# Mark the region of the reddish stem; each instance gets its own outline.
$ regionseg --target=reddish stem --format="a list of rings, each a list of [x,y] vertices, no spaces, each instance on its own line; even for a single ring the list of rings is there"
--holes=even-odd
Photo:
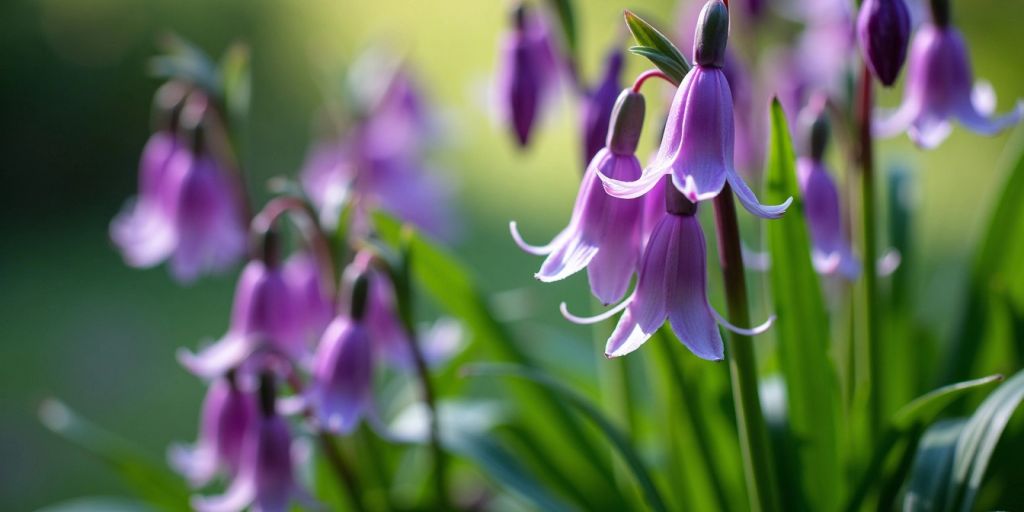
[[[262,236],[269,232],[276,220],[282,215],[289,212],[294,214],[291,218],[302,234],[307,246],[312,253],[321,271],[322,278],[328,286],[327,290],[333,296],[337,285],[330,245],[323,233],[320,229],[315,214],[307,203],[297,197],[283,196],[271,200],[253,220],[252,227],[254,234]]]
[[[638,75],[633,84],[632,89],[633,93],[639,93],[643,85],[648,79],[656,77],[664,80],[676,86],[677,84],[663,72],[657,69],[650,69]]]

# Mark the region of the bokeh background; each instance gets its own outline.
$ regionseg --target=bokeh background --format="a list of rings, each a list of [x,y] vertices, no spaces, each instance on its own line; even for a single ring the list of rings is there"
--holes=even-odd
[[[546,117],[529,152],[516,151],[505,131],[492,120],[487,95],[499,34],[507,19],[507,3],[497,0],[302,0],[6,0],[0,3],[0,292],[0,510],[29,510],[76,495],[125,494],[113,476],[98,462],[43,430],[36,417],[40,400],[54,395],[160,458],[169,441],[193,439],[202,386],[175,363],[174,350],[224,332],[235,277],[231,273],[183,288],[172,283],[163,269],[140,271],[127,268],[107,239],[108,222],[135,188],[137,157],[148,135],[150,98],[159,82],[147,75],[147,60],[157,52],[157,36],[171,30],[218,56],[234,40],[250,44],[253,60],[253,103],[241,155],[254,184],[297,171],[313,132],[313,118],[324,97],[323,76],[341,69],[369,45],[383,43],[408,57],[445,120],[447,145],[436,152],[435,160],[458,184],[464,231],[455,248],[493,294],[525,288],[536,298],[527,313],[549,316],[564,297],[584,305],[583,278],[542,288],[530,278],[537,261],[517,251],[507,236],[507,220],[518,219],[532,240],[553,234],[569,215],[580,164],[575,113],[570,101]],[[940,151],[925,154],[901,139],[881,145],[881,162],[899,162],[914,169],[919,186],[916,242],[920,258],[914,283],[925,298],[917,312],[924,320],[947,324],[957,304],[965,260],[999,182],[996,164],[1010,134],[985,139],[958,129]],[[999,0],[956,1],[956,19],[969,42],[977,74],[991,81],[1000,95],[999,110],[1006,110],[1024,91],[1024,69],[1020,65],[1020,20],[1024,18],[1024,4]],[[585,76],[595,77],[604,50],[621,35],[621,10],[627,6],[666,26],[675,26],[677,2],[667,0],[578,0]],[[647,67],[639,58],[631,57],[631,73]],[[894,105],[900,94],[886,92],[881,102]]]

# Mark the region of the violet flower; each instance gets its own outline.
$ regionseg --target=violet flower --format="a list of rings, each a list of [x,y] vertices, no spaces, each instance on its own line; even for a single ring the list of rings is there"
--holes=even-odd
[[[520,147],[526,147],[542,107],[552,92],[557,72],[557,59],[548,29],[541,18],[528,9],[524,3],[514,10],[514,26],[511,32],[505,35],[500,46],[500,66],[496,81],[496,92],[500,115],[510,127]]]
[[[321,339],[313,362],[312,383],[308,398],[319,423],[328,430],[345,434],[351,433],[360,421],[370,404],[372,396],[373,364],[371,339],[365,325],[368,302],[368,280],[366,274],[361,272],[354,278],[350,310],[333,319]]]
[[[729,23],[727,9],[721,1],[708,2],[702,10],[695,38],[694,67],[686,76],[675,95],[659,152],[654,162],[644,170],[642,175],[637,181],[625,181],[615,177],[599,175],[608,193],[618,198],[634,198],[648,193],[666,175],[670,175],[674,186],[691,201],[696,202],[715,198],[728,182],[745,208],[755,215],[765,218],[776,218],[782,215],[791,202],[791,198],[781,205],[773,206],[762,205],[734,168],[734,120],[733,103],[727,78],[722,71]]]
[[[866,0],[861,4],[857,20],[857,34],[860,47],[866,62],[872,72],[884,86],[893,86],[905,60],[911,32],[911,19],[909,10],[904,0]]]
[[[582,105],[584,162],[589,163],[601,148],[605,146],[611,115],[621,88],[620,81],[620,76],[623,64],[623,54],[616,46],[606,57],[604,73],[602,79],[595,88],[587,93]]]
[[[640,256],[643,202],[609,197],[602,188],[598,176],[630,181],[641,176],[641,168],[635,152],[642,127],[645,106],[643,96],[626,88],[618,97],[607,140],[607,146],[598,152],[584,174],[569,225],[546,246],[532,246],[523,241],[514,221],[509,224],[514,241],[526,252],[537,255],[548,255],[535,277],[544,282],[561,280],[587,267],[591,290],[598,299],[607,304],[618,301],[626,292]]]
[[[625,309],[616,327],[607,342],[605,355],[611,358],[625,355],[637,349],[668,320],[673,331],[681,342],[694,354],[705,360],[722,360],[725,354],[718,324],[745,335],[752,336],[768,330],[773,319],[754,329],[741,329],[730,324],[713,310],[707,298],[706,244],[700,224],[696,216],[698,206],[684,197],[673,187],[666,187],[665,206],[667,212],[656,226],[644,251],[638,274],[636,289],[632,295],[613,309],[592,318],[581,318],[570,314],[562,302],[562,314],[575,323],[597,323]]]
[[[218,378],[211,382],[203,404],[198,441],[192,446],[173,445],[169,452],[169,458],[173,467],[187,478],[191,485],[198,487],[208,484],[218,473],[235,476],[240,468],[242,440],[256,419],[256,401],[251,394],[239,389],[233,376]]]
[[[181,348],[178,355],[179,361],[194,374],[207,378],[213,378],[239,366],[246,358],[263,347],[301,362],[306,358],[307,349],[304,342],[302,316],[287,283],[281,265],[270,256],[267,261],[257,260],[250,261],[241,274],[235,293],[230,326],[227,334],[214,344],[207,347],[197,354]]]
[[[882,137],[890,137],[905,131],[918,146],[925,148],[935,148],[953,131],[950,120],[955,119],[972,131],[986,135],[993,135],[1019,121],[1024,113],[1024,101],[1019,100],[1015,108],[1007,114],[992,117],[996,102],[994,90],[988,82],[979,82],[972,87],[973,75],[966,46],[959,30],[950,24],[946,2],[940,0],[932,2],[933,22],[924,24],[915,34],[909,56],[909,68],[902,104],[896,111],[878,120],[874,127],[875,134]]]
[[[199,512],[240,512],[246,509],[263,512],[287,512],[293,499],[316,507],[315,500],[295,481],[292,439],[288,425],[283,418],[276,413],[272,385],[267,384],[271,377],[263,375],[260,393],[260,415],[242,440],[238,471],[223,495],[208,497],[194,497],[191,502],[192,507]]]
[[[283,276],[291,295],[303,339],[313,341],[320,337],[332,319],[335,311],[335,304],[329,283],[326,283],[316,259],[309,251],[299,251],[288,258],[284,265]]]
[[[240,185],[235,175],[220,165],[206,147],[204,121],[205,99],[189,99],[201,105],[192,109],[198,111],[189,146],[167,132],[158,132],[147,145],[140,167],[140,194],[137,200],[130,203],[111,223],[110,233],[129,265],[148,268],[168,259],[172,275],[181,282],[191,282],[204,273],[221,271],[232,265],[245,253],[246,233]]]

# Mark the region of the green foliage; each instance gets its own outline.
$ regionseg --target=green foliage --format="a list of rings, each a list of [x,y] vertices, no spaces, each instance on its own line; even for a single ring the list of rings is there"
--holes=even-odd
[[[811,260],[811,251],[803,203],[797,182],[795,158],[784,113],[779,100],[772,103],[770,139],[765,200],[771,204],[781,203],[791,196],[795,200],[784,217],[766,224],[768,245],[772,262],[771,270],[773,306],[778,318],[774,327],[777,338],[781,368],[786,387],[788,419],[788,453],[779,455],[792,458],[799,475],[797,503],[802,507],[814,510],[828,510],[834,508],[842,491],[838,449],[840,433],[838,383],[829,354],[829,323],[819,281]]]
[[[627,9],[624,13],[626,24],[638,45],[628,49],[633,53],[647,58],[677,84],[681,83],[683,79],[692,67],[672,42],[649,23]]]
[[[579,45],[576,18],[571,0],[549,0],[549,3],[558,18],[566,48],[570,56],[573,60],[577,57]]]

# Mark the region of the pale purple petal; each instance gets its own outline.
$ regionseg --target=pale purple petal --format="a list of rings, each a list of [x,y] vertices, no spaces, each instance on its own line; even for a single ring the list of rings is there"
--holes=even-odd
[[[668,276],[676,271],[672,267],[678,256],[677,231],[674,227],[678,216],[666,215],[655,228],[642,258],[635,295],[629,306],[631,316],[645,333],[652,334],[664,323],[666,317]]]
[[[369,401],[372,381],[372,350],[369,338],[363,327],[344,317],[338,317],[326,330],[319,346],[313,370],[313,385],[310,398],[320,423],[329,430],[346,434],[351,432],[359,422]]]
[[[623,313],[611,336],[610,336],[606,345],[605,356],[609,358],[620,357],[628,354],[636,350],[648,340],[653,333],[645,333],[633,319],[629,310]]]
[[[674,248],[671,269],[666,276],[666,285],[669,323],[681,342],[685,345],[697,356],[709,360],[721,360],[724,356],[724,349],[717,323],[706,296],[706,250],[704,237],[697,216],[673,216]]]
[[[754,194],[739,175],[733,170],[729,170],[727,174],[728,181],[737,198],[743,206],[746,209],[752,214],[759,217],[767,219],[776,219],[781,217],[792,203],[793,199],[792,197],[787,198],[782,204],[776,205],[762,205]]]

